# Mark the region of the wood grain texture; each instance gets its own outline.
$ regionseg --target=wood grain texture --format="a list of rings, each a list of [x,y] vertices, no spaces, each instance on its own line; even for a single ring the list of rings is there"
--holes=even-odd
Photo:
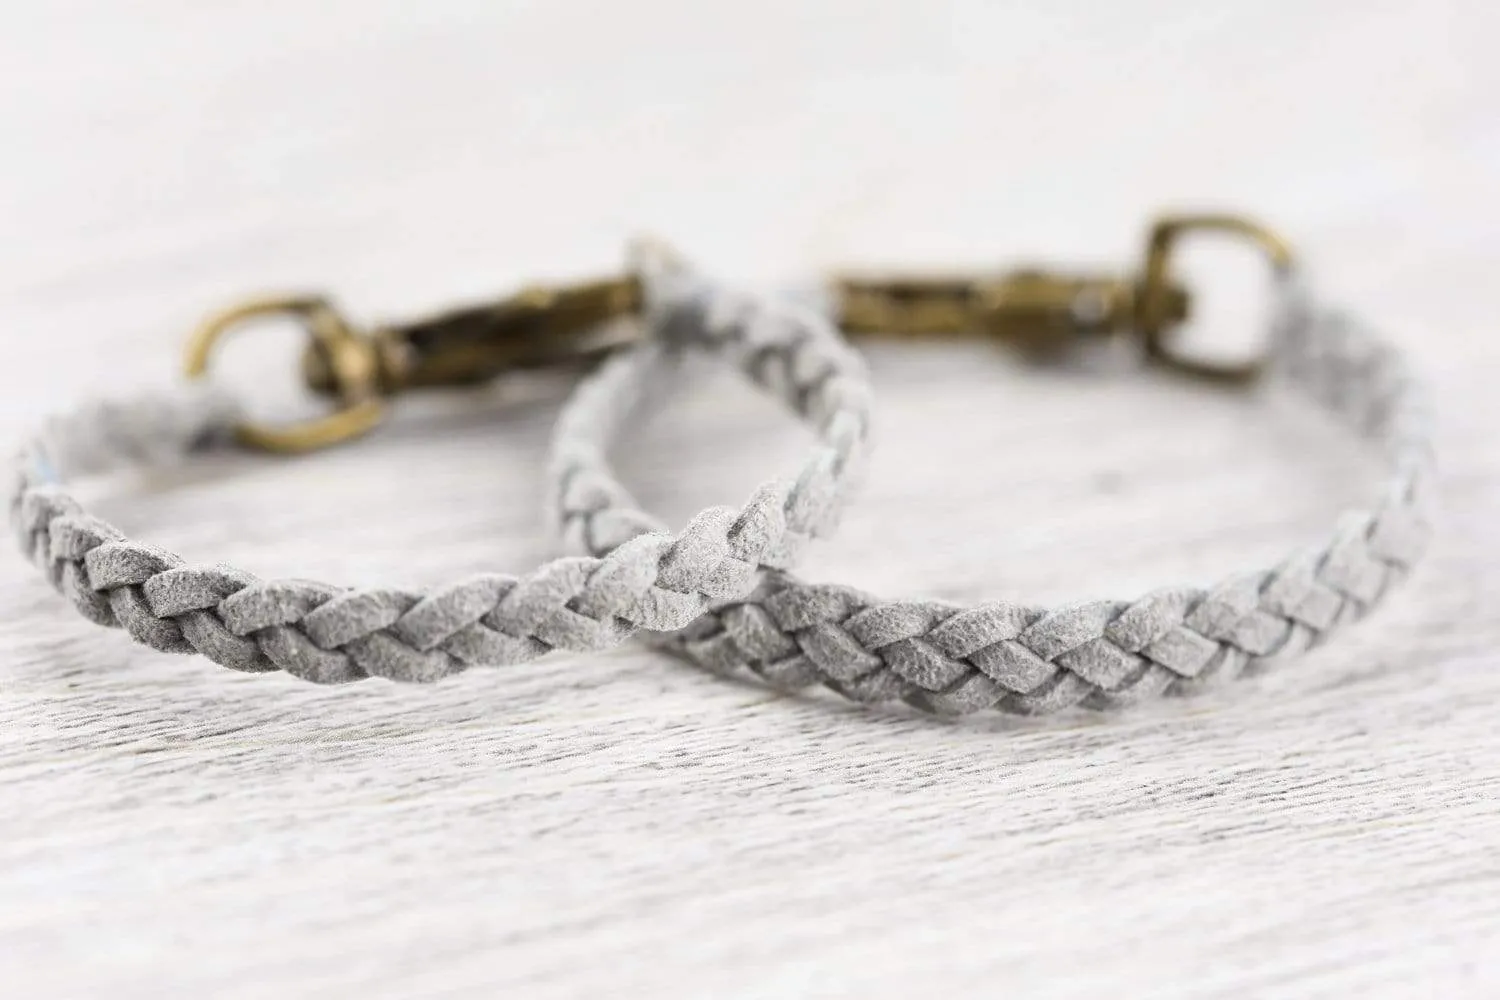
[[[205,310],[251,290],[324,286],[369,318],[492,293],[519,280],[613,267],[628,235],[655,231],[723,274],[770,281],[840,263],[988,263],[1026,253],[1109,262],[1133,255],[1144,213],[1162,205],[1242,205],[1288,231],[1336,298],[1379,318],[1439,388],[1446,511],[1432,557],[1410,586],[1372,621],[1309,659],[1216,696],[1112,716],[940,722],[731,684],[638,650],[546,661],[414,691],[373,681],[332,691],[153,654],[76,619],[15,557],[0,564],[0,994],[17,997],[816,996],[1482,997],[1500,995],[1500,636],[1495,304],[1500,14],[1486,1],[1068,4],[327,2],[11,4],[0,48],[0,130],[7,138],[0,273],[0,429],[12,438],[69,399],[171,377],[182,332]],[[1028,372],[987,348],[874,351],[882,430],[867,495],[807,572],[893,594],[1081,598],[1208,576],[1281,553],[1368,489],[1370,472],[1340,437],[1285,410],[1159,378]],[[142,538],[268,575],[421,583],[485,568],[519,569],[550,553],[536,483],[563,380],[544,378],[407,406],[382,435],[294,463],[235,456],[152,481],[110,484],[102,509]],[[683,422],[646,426],[621,460],[640,496],[679,521],[706,503],[735,501],[803,443],[794,425],[733,380],[707,370],[675,408]],[[290,395],[291,334],[233,344],[231,378],[262,381],[268,408]],[[1025,530],[984,536],[994,508]]]

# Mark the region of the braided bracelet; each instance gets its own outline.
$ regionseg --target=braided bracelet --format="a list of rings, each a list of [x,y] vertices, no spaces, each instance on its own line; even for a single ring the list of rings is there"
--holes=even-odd
[[[1245,380],[1264,368],[1307,395],[1382,449],[1390,474],[1383,491],[1368,510],[1346,513],[1328,539],[1266,570],[1240,574],[1212,587],[1168,587],[1132,601],[1099,600],[1050,609],[997,601],[967,608],[932,601],[886,601],[847,587],[809,584],[769,571],[748,598],[717,602],[705,616],[658,642],[698,665],[720,672],[747,671],[782,689],[820,684],[858,702],[902,701],[933,712],[962,713],[985,709],[1035,715],[1078,705],[1101,709],[1166,693],[1188,692],[1234,678],[1263,659],[1302,651],[1369,611],[1409,570],[1424,548],[1430,457],[1427,403],[1399,354],[1352,319],[1314,303],[1295,279],[1288,250],[1266,230],[1234,217],[1204,216],[1164,220],[1152,232],[1145,269],[1138,279],[1055,277],[1029,270],[988,284],[944,279],[844,283],[835,290],[847,330],[920,333],[978,327],[1019,335],[1034,348],[1050,349],[1081,334],[1131,329],[1143,337],[1148,354],[1177,367],[1227,380]],[[1187,294],[1168,277],[1168,257],[1182,234],[1208,228],[1247,236],[1268,252],[1277,279],[1278,301],[1266,363],[1230,369],[1179,356],[1167,333],[1187,311]],[[656,523],[630,508],[602,454],[611,412],[626,368],[640,381],[659,359],[636,350],[614,360],[609,371],[579,386],[559,424],[558,452],[576,459],[562,463],[558,508],[567,546],[594,554],[607,553]],[[775,387],[795,404],[804,385],[792,381]],[[710,327],[709,341],[725,334]]]
[[[828,529],[867,438],[868,392],[862,366],[822,318],[720,293],[683,269],[642,267],[637,276],[561,290],[532,289],[501,302],[360,335],[324,299],[261,299],[210,319],[189,347],[189,375],[202,374],[211,347],[226,330],[246,319],[280,313],[301,319],[312,337],[305,364],[311,384],[339,396],[341,407],[323,419],[284,428],[242,422],[235,398],[201,383],[127,402],[90,405],[51,421],[18,453],[10,493],[10,517],[21,547],[79,612],[97,624],[122,627],[138,642],[166,652],[196,652],[234,670],[285,672],[312,682],[333,683],[378,676],[400,681],[432,681],[475,665],[524,663],[557,648],[579,651],[611,647],[639,629],[681,629],[713,602],[742,597],[753,588],[760,568],[790,565],[808,538]],[[635,329],[685,331],[713,326],[718,347],[758,373],[774,368],[796,373],[806,391],[800,410],[816,428],[819,443],[794,479],[762,485],[743,508],[716,507],[703,511],[679,534],[640,532],[602,557],[563,557],[521,577],[488,572],[429,590],[332,586],[299,580],[263,580],[231,568],[186,564],[179,556],[135,541],[86,511],[61,488],[65,478],[169,459],[231,439],[273,451],[306,451],[363,432],[382,417],[382,397],[405,387],[470,382],[509,368],[559,363],[589,355],[619,338],[601,332],[606,319],[642,312]],[[655,336],[642,339],[637,357],[663,360],[672,349]]]

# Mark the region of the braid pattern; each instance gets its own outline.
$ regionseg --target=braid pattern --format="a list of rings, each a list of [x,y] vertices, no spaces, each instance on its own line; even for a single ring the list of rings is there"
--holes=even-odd
[[[1191,692],[1233,679],[1263,661],[1308,649],[1368,612],[1408,573],[1425,548],[1431,462],[1428,403],[1399,354],[1345,315],[1316,307],[1295,284],[1287,286],[1270,344],[1276,373],[1381,447],[1391,473],[1383,493],[1370,510],[1345,513],[1330,537],[1267,570],[1237,575],[1215,586],[1163,588],[1134,601],[1092,601],[1051,609],[998,601],[967,608],[940,602],[886,601],[844,586],[805,584],[781,572],[767,572],[749,597],[719,603],[688,627],[652,640],[703,668],[726,674],[749,672],[781,690],[821,685],[860,703],[899,701],[944,715],[987,710],[1036,716],[1074,706],[1103,709],[1166,694]],[[628,518],[622,512],[563,509],[569,542],[623,541],[617,533],[594,534],[587,522],[594,517]]]
[[[682,342],[703,339],[762,380],[789,379],[799,385],[799,412],[815,425],[819,442],[796,478],[762,485],[743,508],[715,507],[701,513],[678,535],[643,529],[641,521],[605,555],[560,558],[522,577],[487,572],[432,590],[340,587],[300,580],[263,580],[228,567],[188,565],[175,554],[128,539],[119,529],[89,514],[62,487],[63,478],[174,458],[227,438],[239,407],[221,392],[197,386],[123,403],[94,404],[50,423],[22,449],[13,465],[9,493],[10,520],[21,549],[81,614],[160,651],[203,654],[218,664],[244,671],[282,670],[309,681],[332,683],[378,676],[400,681],[434,681],[472,666],[528,662],[554,649],[589,651],[613,647],[639,629],[680,630],[713,603],[742,597],[755,586],[761,568],[790,566],[808,540],[830,528],[848,476],[858,470],[867,437],[869,400],[864,368],[821,317],[731,295],[680,269],[647,280],[647,322],[655,336],[639,352],[606,361],[597,379],[626,392],[645,369],[658,370]],[[557,470],[572,502],[603,504],[606,499],[565,463]]]

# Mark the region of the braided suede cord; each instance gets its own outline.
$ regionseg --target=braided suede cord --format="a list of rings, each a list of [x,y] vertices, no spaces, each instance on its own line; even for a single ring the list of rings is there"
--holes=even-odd
[[[648,280],[648,323],[660,337],[637,353],[606,362],[597,379],[628,394],[644,357],[659,371],[677,341],[711,334],[713,346],[758,374],[793,373],[802,394],[798,410],[815,425],[819,441],[796,479],[764,484],[741,510],[717,506],[700,513],[680,534],[642,530],[604,556],[562,557],[522,577],[487,572],[436,589],[349,588],[299,580],[263,580],[229,567],[188,565],[170,552],[126,538],[117,528],[87,513],[61,486],[64,477],[180,457],[191,450],[225,439],[239,408],[221,392],[196,386],[119,404],[95,404],[53,421],[20,451],[13,468],[8,510],[20,546],[86,619],[124,629],[137,641],[166,652],[199,652],[221,665],[244,671],[282,670],[309,681],[332,683],[378,676],[400,681],[432,681],[473,666],[524,663],[557,648],[584,652],[614,646],[639,629],[680,630],[714,602],[740,597],[752,590],[761,567],[790,565],[808,539],[830,527],[847,479],[859,466],[868,428],[868,386],[862,366],[820,317],[730,295],[681,270]],[[567,495],[586,505],[591,498],[573,489]]]
[[[1314,305],[1295,284],[1285,286],[1270,345],[1275,372],[1381,447],[1390,471],[1383,493],[1369,510],[1346,512],[1325,542],[1296,553],[1271,569],[1234,576],[1213,587],[1166,587],[1133,601],[1090,601],[1052,609],[999,601],[968,607],[929,601],[886,601],[845,586],[805,584],[781,572],[767,572],[749,597],[720,603],[685,629],[652,640],[701,666],[720,673],[748,672],[783,690],[821,685],[858,702],[903,701],[932,712],[964,713],[987,709],[1033,716],[1077,705],[1102,709],[1165,694],[1187,693],[1233,679],[1264,660],[1305,650],[1368,612],[1412,569],[1429,535],[1426,510],[1431,464],[1428,403],[1400,355],[1349,317]],[[628,541],[628,533],[598,530],[598,522],[649,524],[639,513],[562,506],[561,515],[568,541],[594,553]],[[590,472],[602,495],[612,488],[613,477],[602,457]],[[607,432],[597,425],[586,428],[600,441]],[[598,386],[581,386],[580,399],[597,391]],[[592,400],[593,415],[607,408]]]

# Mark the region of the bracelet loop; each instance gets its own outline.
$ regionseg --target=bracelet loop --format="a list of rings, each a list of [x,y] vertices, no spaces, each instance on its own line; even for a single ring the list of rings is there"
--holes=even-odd
[[[1279,275],[1278,306],[1267,351],[1269,369],[1381,447],[1390,473],[1383,489],[1368,508],[1346,513],[1323,544],[1296,552],[1272,568],[1234,575],[1213,586],[1164,588],[1134,600],[1089,601],[1050,609],[998,600],[966,608],[940,601],[884,600],[847,586],[807,584],[779,571],[766,573],[751,597],[718,603],[688,628],[651,641],[715,673],[750,672],[782,690],[820,685],[859,702],[904,701],[923,710],[950,714],[983,710],[1039,715],[1076,705],[1101,709],[1169,693],[1187,693],[1237,677],[1257,663],[1305,650],[1369,611],[1407,575],[1425,549],[1431,457],[1427,401],[1399,353],[1344,314],[1315,304],[1289,270],[1286,247],[1260,227],[1218,215],[1169,220],[1157,229],[1148,263],[1147,323],[1160,324],[1167,257],[1180,234],[1205,227],[1245,233],[1266,249]],[[607,464],[606,449],[619,427],[611,422],[615,386],[596,378],[580,385],[559,421],[559,447],[587,460],[572,473],[595,482],[597,503],[582,504],[562,492],[556,510],[569,546],[596,555],[628,540],[627,530],[596,531],[601,523],[646,530],[653,520],[637,510]],[[843,282],[834,291],[858,331],[943,332],[986,321],[970,286],[955,294],[959,282],[885,286]],[[1086,333],[1106,327],[1093,314],[1061,324]],[[627,351],[620,363],[655,364],[641,351]],[[1173,364],[1197,374],[1203,366],[1168,354]]]
[[[303,318],[327,364],[327,381],[345,404],[331,419],[290,429],[246,428],[237,400],[206,382],[125,402],[92,404],[52,421],[23,448],[13,467],[9,495],[10,520],[23,551],[82,615],[99,624],[124,628],[136,641],[167,652],[196,652],[232,669],[281,671],[324,684],[378,676],[399,681],[432,681],[473,666],[524,663],[557,648],[584,652],[612,647],[639,629],[680,630],[714,602],[747,595],[763,568],[790,566],[810,539],[828,530],[865,450],[870,402],[861,364],[821,317],[731,295],[685,269],[661,267],[620,279],[551,292],[532,290],[502,301],[360,336],[320,298],[261,300],[220,315],[192,342],[189,368],[200,372],[216,339],[240,320],[278,312]],[[509,367],[573,362],[636,332],[611,333],[599,323],[624,312],[639,312],[647,335],[632,356],[665,365],[679,343],[706,342],[751,370],[782,374],[799,387],[800,411],[817,432],[817,444],[795,475],[763,484],[742,508],[709,507],[678,533],[632,530],[604,556],[559,558],[522,576],[483,572],[431,590],[335,586],[296,579],[266,580],[223,566],[191,566],[172,553],[128,539],[119,529],[89,514],[63,487],[64,480],[136,462],[170,460],[235,435],[263,447],[313,448],[367,428],[379,414],[379,398],[409,385],[466,383]],[[569,503],[608,508],[613,500],[562,467]],[[599,376],[628,394],[630,368],[610,363]]]

